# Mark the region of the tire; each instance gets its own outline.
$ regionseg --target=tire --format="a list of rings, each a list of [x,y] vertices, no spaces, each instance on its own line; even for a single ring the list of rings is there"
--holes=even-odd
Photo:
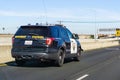
[[[62,67],[64,63],[65,54],[64,54],[63,50],[59,50],[58,53],[58,58],[55,63],[57,63],[55,64],[59,67]]]
[[[76,54],[76,55],[75,59],[74,57],[75,61],[80,61],[81,57],[81,50],[79,48]]]
[[[15,59],[16,64],[19,66],[21,66],[25,64],[25,61],[23,60]]]

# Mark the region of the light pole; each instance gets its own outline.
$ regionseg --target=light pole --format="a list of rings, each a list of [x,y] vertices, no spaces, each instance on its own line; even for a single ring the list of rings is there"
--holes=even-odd
[[[97,40],[98,33],[97,35],[98,32],[97,31],[97,26],[96,22],[97,24],[96,19],[96,10],[94,10],[94,14],[95,22],[95,28],[94,39]]]

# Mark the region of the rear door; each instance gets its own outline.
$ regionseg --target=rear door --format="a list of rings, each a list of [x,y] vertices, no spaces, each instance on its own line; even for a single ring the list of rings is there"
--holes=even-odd
[[[66,30],[64,27],[61,27],[61,36],[62,38],[65,43],[66,47],[66,53],[70,54],[70,40]]]

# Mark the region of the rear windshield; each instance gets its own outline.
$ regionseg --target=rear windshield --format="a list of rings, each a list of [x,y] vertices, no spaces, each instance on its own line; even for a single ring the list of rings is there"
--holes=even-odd
[[[37,26],[39,27],[33,26],[21,26],[18,30],[15,35],[40,35],[45,37],[49,37],[50,35],[49,27],[45,27]]]

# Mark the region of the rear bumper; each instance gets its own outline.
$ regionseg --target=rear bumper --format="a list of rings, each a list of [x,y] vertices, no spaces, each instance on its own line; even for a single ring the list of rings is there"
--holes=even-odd
[[[33,52],[35,53],[31,52],[33,53],[23,52],[15,52],[11,54],[13,55],[12,56],[13,58],[26,59],[45,59],[56,60],[58,55],[56,54],[58,53],[47,54],[49,53],[37,53]]]
[[[58,53],[57,55],[58,51],[59,50],[52,50],[48,52],[24,52],[18,51],[16,52],[12,50],[12,52],[11,50],[12,56],[13,58],[22,59],[30,60],[31,59],[43,59],[54,60],[58,59]]]

